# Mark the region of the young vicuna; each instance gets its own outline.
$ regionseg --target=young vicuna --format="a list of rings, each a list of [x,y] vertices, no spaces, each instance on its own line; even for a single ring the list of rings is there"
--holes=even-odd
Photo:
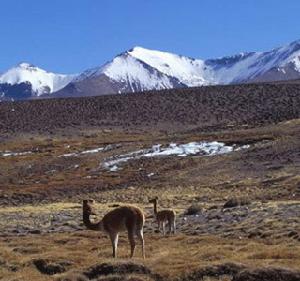
[[[176,218],[176,214],[174,210],[170,209],[169,209],[158,211],[157,210],[158,197],[156,197],[150,200],[149,199],[149,203],[153,203],[154,205],[154,213],[156,220],[158,224],[158,228],[159,232],[162,226],[163,234],[164,236],[165,234],[165,225],[167,221],[169,225],[169,231],[170,235],[173,229],[173,234],[175,234],[176,230],[176,221],[175,223]]]
[[[92,205],[93,205],[94,200],[83,200],[83,221],[86,227],[91,230],[104,231],[108,233],[110,237],[112,243],[113,251],[113,255],[114,259],[117,255],[117,251],[118,241],[119,232],[127,230],[128,234],[128,238],[130,243],[131,249],[131,253],[130,257],[132,258],[134,254],[135,246],[135,237],[136,235],[142,244],[142,250],[143,258],[145,258],[144,247],[143,228],[145,219],[142,210],[137,207],[133,206],[122,206],[115,209],[107,213],[100,221],[96,222],[92,222],[90,219],[90,215],[94,214]]]

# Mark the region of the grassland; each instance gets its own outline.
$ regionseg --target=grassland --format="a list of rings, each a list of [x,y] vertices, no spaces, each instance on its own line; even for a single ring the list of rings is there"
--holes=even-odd
[[[269,118],[270,122],[250,122],[250,116],[233,124],[230,118],[220,126],[208,129],[197,119],[194,126],[178,126],[173,122],[170,130],[152,127],[124,127],[117,125],[110,127],[97,125],[67,128],[65,133],[56,127],[42,129],[39,133],[29,130],[18,133],[7,131],[0,144],[0,280],[145,280],[299,280],[300,256],[300,120],[298,116],[283,115],[277,120],[274,104],[274,116]],[[111,248],[109,240],[104,234],[86,230],[82,223],[81,201],[85,198],[96,199],[97,220],[116,204],[138,204],[146,213],[145,237],[147,258],[144,262],[140,257],[140,246],[132,263],[128,258],[129,247],[125,232],[120,238],[119,258],[116,262],[111,259]],[[151,147],[155,144],[188,143],[194,141],[220,141],[230,145],[249,146],[231,153],[214,156],[162,157],[134,159],[120,164],[118,171],[110,171],[101,165],[112,157]],[[158,195],[160,208],[174,208],[177,213],[178,234],[165,237],[156,231],[152,209],[148,199]],[[244,204],[224,209],[224,204],[231,199],[237,199]],[[11,126],[12,118],[2,122],[2,129]],[[14,105],[22,112],[27,106],[27,102]],[[81,153],[100,147],[105,149],[95,153]],[[102,267],[111,265],[110,269],[105,271]]]

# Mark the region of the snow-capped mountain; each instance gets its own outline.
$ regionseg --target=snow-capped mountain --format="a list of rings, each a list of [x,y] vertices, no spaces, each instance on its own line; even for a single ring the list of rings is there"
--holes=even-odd
[[[158,69],[148,64],[144,61],[131,55],[129,50],[117,56],[111,61],[98,68],[89,69],[78,76],[69,84],[63,89],[53,95],[60,97],[73,96],[86,96],[112,94],[119,94],[123,93],[144,91],[153,89],[157,90],[174,88],[185,87],[187,86],[176,77],[162,72]]]
[[[54,94],[59,97],[68,96],[88,96],[93,95],[116,94],[132,92],[137,92],[149,90],[157,90],[193,86],[206,85],[209,78],[209,71],[204,71],[205,68],[204,61],[194,59],[165,52],[149,50],[141,47],[136,47],[117,56],[111,61],[100,67],[91,69],[84,72],[73,80],[70,84],[60,91]]]
[[[183,87],[224,84],[286,80],[296,79],[300,78],[300,39],[286,46],[281,47],[265,52],[259,52],[241,53],[236,55],[207,60],[195,59],[170,53],[146,49],[141,47],[136,47],[117,56],[111,61],[100,67],[88,70],[84,72],[75,79],[66,87],[57,93],[56,96],[72,96],[114,94],[120,93]]]
[[[216,84],[225,84],[256,81],[270,81],[287,80],[300,78],[300,39],[288,45],[265,52],[242,53],[234,56],[205,61],[206,65],[212,69],[214,82]]]
[[[36,96],[42,97],[51,92],[51,97],[84,96],[114,94],[152,90],[210,85],[255,82],[287,80],[300,79],[300,39],[287,45],[265,52],[256,52],[242,53],[231,56],[227,56],[215,59],[202,60],[160,51],[151,50],[140,47],[136,47],[118,55],[110,61],[99,67],[87,70],[77,76],[50,73],[36,67],[23,63],[0,76],[0,96],[9,96],[7,88],[9,88],[10,94],[24,93],[20,98]]]
[[[96,78],[101,75],[104,74],[112,80],[117,81],[121,83],[125,83],[124,87],[128,88],[132,91],[142,91],[150,89],[160,89],[171,88],[175,85],[179,86],[180,83],[174,75],[169,75],[160,71],[148,64],[144,61],[132,56],[130,52],[127,52],[113,59],[113,61],[105,65],[99,69],[91,70],[86,71],[74,80],[73,82],[80,81],[87,78]],[[122,92],[122,89],[119,91]]]
[[[2,98],[6,97],[7,99],[12,98],[23,98],[38,97],[42,96],[46,94],[50,94],[59,90],[66,86],[70,81],[74,79],[75,75],[68,75],[51,73],[30,64],[26,63],[20,63],[20,64],[8,70],[0,76],[0,95]]]

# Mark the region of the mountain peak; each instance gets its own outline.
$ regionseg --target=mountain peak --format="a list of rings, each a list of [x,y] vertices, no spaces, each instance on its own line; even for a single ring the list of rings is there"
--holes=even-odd
[[[128,52],[132,53],[133,52],[159,52],[159,51],[147,48],[140,46],[135,46],[128,51]]]
[[[48,72],[33,65],[29,63],[25,62],[21,62],[16,66],[9,69],[5,72],[0,75],[0,84],[4,84],[13,85],[21,84],[23,83],[30,84],[32,89],[33,95],[39,96],[44,94],[48,94],[58,90],[62,88],[70,82],[74,77],[74,75],[67,75],[59,74]]]
[[[161,55],[174,55],[178,56],[175,54],[173,54],[169,52],[167,52],[156,50],[150,49],[140,46],[136,46],[127,51],[130,54],[134,56],[135,54],[138,55],[143,55],[141,54],[150,55],[156,55],[154,56]]]
[[[135,53],[142,53],[159,52],[154,50],[149,49],[139,46],[135,46],[131,48],[123,52],[122,52],[115,56],[116,57],[125,57],[129,55],[134,56]]]
[[[132,52],[138,50],[145,50],[143,49],[147,50],[147,49],[141,46],[135,46],[131,48],[126,52]]]
[[[34,69],[38,68],[34,65],[26,62],[22,62],[18,64],[17,67],[24,69]]]

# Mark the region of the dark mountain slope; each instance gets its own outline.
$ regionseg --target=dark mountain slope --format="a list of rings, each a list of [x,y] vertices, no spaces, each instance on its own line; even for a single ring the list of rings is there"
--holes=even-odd
[[[102,129],[107,128],[169,130],[187,130],[197,128],[201,130],[214,130],[214,128],[226,128],[234,126],[258,126],[296,118],[300,118],[300,84],[245,84],[243,85],[216,86],[156,91],[132,94],[81,98],[57,99],[52,99],[16,102],[0,102],[0,135],[5,135],[34,132],[47,133],[64,129],[97,128]]]

